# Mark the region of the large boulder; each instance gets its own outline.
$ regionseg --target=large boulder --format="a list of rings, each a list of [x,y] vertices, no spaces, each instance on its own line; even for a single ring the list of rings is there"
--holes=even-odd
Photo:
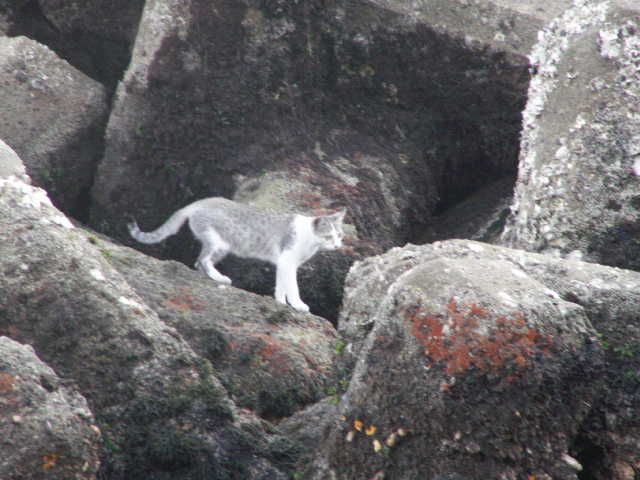
[[[0,182],[0,333],[32,345],[40,358],[54,369],[63,379],[74,381],[87,401],[101,427],[104,440],[101,446],[102,478],[123,479],[136,478],[183,479],[222,476],[231,471],[246,479],[266,478],[284,479],[287,459],[297,450],[275,434],[268,434],[252,413],[235,408],[209,362],[196,354],[175,329],[162,322],[109,263],[108,252],[102,250],[52,206],[44,191],[11,177]]]
[[[339,360],[349,383],[334,412],[318,411],[327,428],[314,457],[302,467],[306,478],[425,478],[543,478],[576,479],[577,462],[572,449],[583,422],[603,389],[605,365],[602,347],[584,308],[563,298],[524,268],[528,264],[542,264],[549,259],[473,242],[453,241],[419,247],[409,246],[355,264],[347,280],[344,305],[339,324],[344,343]],[[640,277],[636,274],[634,284],[640,284]]]
[[[100,432],[86,401],[72,384],[65,384],[52,369],[39,360],[32,347],[20,344],[6,337],[0,337],[0,446],[3,458],[0,464],[0,474],[1,478],[58,479],[95,479],[99,464],[97,455]]]
[[[103,86],[85,76],[59,57],[47,47],[25,37],[10,38],[0,37],[0,138],[10,146],[22,159],[34,184],[47,190],[55,205],[66,213],[79,218],[86,219],[88,212],[89,191],[98,162],[102,154],[103,131],[107,118],[106,92]]]
[[[99,82],[105,86],[110,95],[114,92],[119,81],[128,65],[139,22],[144,5],[144,0],[122,1],[112,1],[92,0],[85,1],[67,0],[14,0],[0,3],[0,33],[10,37],[25,36],[47,46],[85,75]]]
[[[69,58],[70,62],[84,73],[114,89],[128,65],[130,58],[145,0],[93,0],[89,1],[75,0],[39,0],[40,7],[45,18],[54,25],[58,36],[57,44],[65,58]]]
[[[26,183],[30,183],[30,179],[27,174],[23,163],[19,156],[5,142],[0,139],[0,178],[6,178],[13,176],[18,178]]]
[[[126,212],[152,226],[161,224],[175,209],[200,198],[215,196],[233,197],[239,187],[233,178],[258,178],[260,174],[278,172],[303,184],[313,184],[300,198],[313,204],[315,193],[349,208],[359,237],[381,250],[423,236],[435,216],[479,187],[516,170],[519,133],[529,77],[527,54],[536,39],[536,32],[572,3],[540,1],[526,7],[515,1],[350,2],[315,3],[231,1],[213,9],[207,1],[160,1],[148,3],[142,16],[130,66],[118,88],[106,135],[106,151],[92,191],[92,226],[124,242],[130,242],[122,214]],[[195,260],[194,250],[180,237],[152,254],[190,264]]]
[[[349,159],[342,157],[328,158],[323,162],[313,162],[292,170],[269,171],[249,177],[237,176],[234,200],[243,203],[287,213],[295,213],[305,215],[318,215],[332,213],[345,207],[348,212],[344,226],[345,238],[343,248],[335,252],[320,252],[310,261],[300,267],[298,277],[300,290],[313,312],[336,323],[342,301],[342,286],[349,268],[354,261],[368,255],[378,254],[403,241],[407,234],[405,213],[410,203],[404,182],[387,159],[368,156]],[[220,263],[220,269],[233,279],[235,286],[260,294],[273,294],[274,287],[275,267],[258,261],[237,260],[231,257]],[[320,157],[328,156],[317,144],[315,152]]]
[[[542,32],[530,56],[534,72],[524,113],[519,172],[514,202],[503,237],[504,244],[533,251],[543,251],[564,256],[569,254],[599,263],[640,270],[640,226],[637,219],[640,206],[640,114],[640,64],[640,8],[637,2],[620,0],[609,2],[580,1]]]
[[[276,302],[272,295],[266,298],[215,282],[202,273],[193,271],[174,261],[158,261],[129,248],[91,237],[109,259],[112,266],[121,273],[129,285],[164,322],[177,330],[197,354],[210,361],[218,373],[219,378],[238,406],[248,408],[264,418],[277,419],[284,417],[326,396],[328,388],[334,377],[332,360],[337,343],[336,331],[327,320],[307,314],[302,314]]]

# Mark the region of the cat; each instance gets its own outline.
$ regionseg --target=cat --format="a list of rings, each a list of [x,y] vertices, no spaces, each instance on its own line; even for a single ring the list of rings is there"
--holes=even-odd
[[[195,266],[197,270],[203,270],[211,279],[224,284],[231,284],[231,278],[222,275],[214,265],[229,253],[242,257],[268,261],[276,265],[275,299],[302,312],[309,312],[309,307],[300,299],[297,278],[297,268],[313,257],[318,250],[335,250],[341,247],[343,236],[343,225],[346,209],[333,214],[313,217],[291,214],[280,214],[221,198],[207,198],[193,203],[175,212],[164,224],[153,232],[141,232],[135,220],[127,226],[133,238],[145,244],[157,243],[178,232],[187,219],[194,235],[201,242],[203,247]]]

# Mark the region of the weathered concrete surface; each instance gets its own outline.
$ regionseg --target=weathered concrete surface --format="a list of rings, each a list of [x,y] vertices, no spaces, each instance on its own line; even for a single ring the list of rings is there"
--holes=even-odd
[[[328,321],[309,314],[302,314],[276,302],[273,296],[261,297],[229,286],[218,284],[200,272],[194,272],[178,262],[156,260],[131,249],[95,238],[94,240],[108,257],[112,266],[123,275],[126,281],[163,322],[177,330],[198,355],[211,361],[221,381],[238,406],[246,408],[265,418],[276,419],[289,416],[298,410],[325,397],[330,383],[334,378],[332,361],[337,342],[336,332]]]
[[[254,177],[257,173],[279,171],[294,177],[308,166],[323,182],[344,187],[335,191],[335,199],[343,201],[350,190],[366,198],[365,183],[381,188],[374,175],[357,185],[346,185],[327,165],[349,170],[373,161],[386,167],[404,188],[394,201],[372,204],[357,198],[347,205],[353,213],[358,236],[385,250],[390,238],[396,245],[419,236],[435,215],[487,183],[515,170],[521,117],[529,77],[527,53],[536,40],[536,32],[569,2],[541,2],[523,7],[515,2],[469,1],[387,2],[273,3],[268,5],[247,1],[220,4],[214,12],[203,1],[159,1],[148,4],[142,18],[130,66],[117,93],[106,136],[106,152],[93,189],[92,226],[128,243],[123,211],[157,226],[174,210],[198,198],[233,195],[237,186],[233,176]],[[195,254],[182,236],[154,255],[190,263]],[[379,207],[392,218],[379,220],[389,231],[385,236],[372,221]]]
[[[308,186],[297,193],[307,215],[319,208],[348,208],[358,239],[375,254],[410,240],[422,240],[444,210],[490,182],[515,172],[521,119],[529,77],[527,53],[536,40],[536,32],[570,3],[541,2],[524,7],[515,2],[427,1],[292,3],[223,2],[213,11],[207,1],[161,1],[149,3],[142,16],[130,67],[119,87],[106,134],[106,150],[92,192],[91,226],[133,247],[123,214],[134,216],[145,229],[160,225],[173,211],[197,199],[213,196],[233,197],[244,188],[243,182],[257,182],[276,192],[279,185],[266,185],[274,173]],[[154,256],[194,264],[198,247],[185,232],[158,246],[140,249]],[[318,297],[316,313],[335,319],[337,304]],[[319,275],[309,274],[313,292],[328,290],[314,282]],[[262,295],[271,290],[242,284]],[[343,273],[344,261],[334,270]],[[282,201],[272,197],[274,207]]]
[[[640,353],[640,273],[578,261],[554,259],[544,255],[460,240],[418,247],[410,246],[355,264],[347,280],[345,302],[339,325],[343,343],[337,361],[338,387],[349,386],[337,405],[304,410],[285,423],[284,430],[301,442],[320,444],[314,457],[305,456],[299,469],[309,478],[357,478],[383,471],[394,478],[429,478],[456,474],[471,479],[533,475],[575,480],[577,466],[595,479],[627,479],[639,457]],[[489,350],[480,344],[489,331],[488,342],[504,342],[494,360],[506,360],[496,372],[487,372]],[[517,354],[524,340],[515,327],[514,311],[522,312],[529,334],[534,330],[541,335]],[[404,440],[392,449],[384,441],[401,427],[408,432],[407,438],[418,437],[410,444]],[[526,379],[532,371],[537,379],[547,378],[541,385]],[[491,327],[499,311],[512,311]],[[548,429],[550,423],[563,424],[554,434]],[[376,428],[372,436],[362,432],[372,425]],[[517,421],[503,413],[514,409]],[[521,406],[513,406],[520,394],[524,395]],[[356,420],[364,422],[363,430],[358,432]],[[530,356],[531,348],[544,353]],[[303,428],[308,423],[318,424],[316,428]],[[474,325],[483,325],[472,336]],[[518,439],[509,446],[505,439]],[[550,340],[545,354],[544,339]]]
[[[57,50],[75,66],[89,76],[101,82],[112,92],[128,66],[145,0],[38,0],[44,17],[55,26]]]
[[[197,479],[205,471],[220,475],[232,469],[247,479],[265,478],[285,479],[276,456],[291,453],[277,435],[267,434],[249,412],[239,415],[209,362],[196,355],[175,329],[164,324],[109,264],[107,251],[102,251],[51,205],[44,191],[11,178],[0,183],[0,333],[33,346],[39,357],[65,379],[73,379],[102,427],[101,476],[112,479],[150,478],[169,479]]]
[[[25,37],[10,38],[0,37],[0,136],[22,159],[34,184],[46,189],[55,204],[67,214],[86,219],[88,195],[97,165],[102,153],[103,142],[102,137],[107,118],[106,94],[104,87],[76,70],[46,47]]]
[[[640,207],[640,151],[637,146],[640,135],[640,67],[638,60],[640,53],[640,8],[637,2],[627,1],[581,2],[545,29],[530,56],[535,72],[529,91],[529,101],[524,112],[519,174],[512,211],[502,238],[505,245],[563,255],[569,254],[599,263],[640,270],[640,228],[638,224],[638,211]]]
[[[518,252],[473,242],[457,241],[393,249],[384,255],[356,263],[347,280],[340,330],[345,344],[338,361],[347,371],[352,370],[351,380],[330,423],[305,478],[370,478],[382,471],[389,478],[465,478],[472,479],[545,477],[576,480],[575,471],[566,460],[578,431],[602,389],[605,367],[602,348],[583,308],[568,301],[526,272],[509,256]]]
[[[98,457],[98,445],[101,435],[86,401],[72,384],[67,384],[59,378],[53,370],[38,359],[32,347],[20,344],[6,337],[0,337],[0,448],[3,457],[0,463],[0,478],[19,478],[60,480],[65,479],[88,480],[95,479],[99,464]]]
[[[26,173],[26,170],[20,158],[4,141],[0,140],[0,178],[7,178],[11,176],[15,176],[25,183],[30,183],[30,179]]]

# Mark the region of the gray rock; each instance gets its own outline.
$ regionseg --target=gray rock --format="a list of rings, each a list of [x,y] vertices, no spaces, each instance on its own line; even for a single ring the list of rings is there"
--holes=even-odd
[[[637,219],[640,206],[640,152],[638,142],[640,138],[638,57],[640,50],[640,28],[638,3],[630,1],[598,2],[580,2],[544,30],[530,56],[535,73],[529,89],[529,99],[523,115],[523,132],[520,157],[519,177],[512,209],[503,237],[505,245],[564,256],[570,254],[590,261],[637,270],[640,266],[640,230]]]
[[[359,237],[379,251],[421,237],[433,222],[433,216],[487,183],[515,171],[521,118],[529,78],[527,53],[536,40],[537,31],[572,2],[537,1],[524,6],[514,1],[351,2],[346,0],[321,4],[239,2],[212,10],[202,0],[171,2],[163,0],[146,5],[130,66],[118,89],[106,136],[106,151],[92,191],[92,226],[124,243],[129,242],[122,212],[158,226],[178,207],[209,196],[231,197],[237,192],[233,177],[256,178],[257,174],[276,171],[294,179],[301,172],[311,171],[313,187],[331,202],[348,203]],[[163,251],[153,250],[153,255],[192,264],[195,253],[182,236],[168,242]],[[360,184],[348,184],[354,177]]]
[[[348,276],[340,328],[345,344],[337,361],[353,371],[350,383],[327,426],[329,430],[308,467],[306,478],[371,478],[379,472],[392,478],[448,478],[457,475],[466,479],[505,478],[547,475],[554,478],[575,479],[575,471],[566,461],[580,427],[603,388],[605,366],[602,348],[585,308],[564,299],[520,265],[549,261],[544,257],[468,241],[450,241],[421,247],[409,246],[355,264]],[[602,276],[609,269],[600,266]]]
[[[40,0],[39,4],[44,14],[57,28],[68,33],[89,32],[100,37],[103,41],[108,39],[112,41],[123,40],[130,44],[134,42],[140,18],[144,4],[143,0],[125,1],[91,0],[87,1],[69,0]]]
[[[122,0],[118,1],[100,0],[43,0],[38,2],[44,18],[54,26],[55,31],[48,33],[49,37],[55,36],[55,41],[58,51],[62,51],[70,62],[85,74],[107,86],[112,94],[130,61],[131,54],[144,4],[144,0]]]
[[[163,323],[111,266],[105,254],[52,206],[43,190],[29,186],[13,178],[0,179],[0,304],[0,331],[32,345],[40,358],[66,379],[73,379],[93,410],[104,437],[101,453],[102,475],[109,478],[133,478],[194,479],[206,472],[212,476],[233,470],[248,478],[255,478],[253,471],[276,478],[284,478],[284,473],[276,466],[278,459],[289,455],[291,450],[277,442],[280,437],[267,434],[257,421],[240,421],[235,408],[209,362],[196,355],[175,329]]]
[[[52,369],[40,361],[31,346],[20,344],[6,337],[0,337],[0,445],[2,459],[0,463],[0,477],[5,478],[54,479],[95,479],[99,464],[97,452],[100,439],[100,431],[86,402],[73,385],[60,379]]]
[[[98,161],[102,152],[102,138],[107,112],[105,88],[80,73],[46,47],[25,37],[9,38],[0,37],[0,136],[22,159],[34,184],[46,189],[54,203],[63,211],[77,217],[86,217],[88,193]]]
[[[5,142],[0,139],[0,178],[7,178],[11,176],[17,177],[17,178],[26,183],[30,183],[30,179],[26,173],[25,167],[20,158]]]
[[[168,325],[175,328],[189,344],[197,354],[211,361],[223,384],[238,406],[250,409],[262,417],[276,419],[288,416],[305,406],[326,397],[329,383],[334,379],[332,360],[337,341],[336,332],[328,321],[312,315],[298,313],[289,307],[277,303],[273,297],[262,297],[228,286],[216,283],[200,272],[195,272],[174,261],[161,262],[131,249],[94,238],[113,266],[144,301]]]

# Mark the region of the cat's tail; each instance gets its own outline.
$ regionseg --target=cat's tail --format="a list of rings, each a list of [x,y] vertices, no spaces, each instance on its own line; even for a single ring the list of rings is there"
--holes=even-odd
[[[176,212],[161,226],[157,229],[151,232],[142,232],[135,221],[128,224],[129,231],[132,237],[142,243],[148,244],[152,244],[160,242],[168,237],[177,233],[188,218],[190,213],[188,206]]]

